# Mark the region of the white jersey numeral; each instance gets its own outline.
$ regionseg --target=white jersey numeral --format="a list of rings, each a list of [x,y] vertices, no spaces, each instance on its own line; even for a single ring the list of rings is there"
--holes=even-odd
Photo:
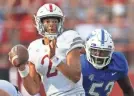
[[[98,92],[94,91],[97,89],[95,88],[99,88],[103,87],[104,83],[93,83],[90,88],[89,90],[89,94],[93,96],[100,96],[99,92]],[[107,96],[109,95],[112,90],[113,86],[114,86],[114,82],[109,82],[106,86],[104,90],[104,91],[108,91],[107,94]]]

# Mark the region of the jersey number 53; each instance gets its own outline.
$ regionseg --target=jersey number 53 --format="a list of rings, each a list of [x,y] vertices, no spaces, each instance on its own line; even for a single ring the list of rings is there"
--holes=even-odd
[[[93,96],[100,96],[99,92],[96,92],[96,89],[102,88],[104,85],[104,83],[93,83],[90,88],[89,90],[89,94]],[[108,96],[112,90],[113,86],[114,86],[114,82],[110,82],[104,87],[104,91],[106,91],[107,92],[106,95]],[[104,93],[105,93],[106,92],[104,92]]]

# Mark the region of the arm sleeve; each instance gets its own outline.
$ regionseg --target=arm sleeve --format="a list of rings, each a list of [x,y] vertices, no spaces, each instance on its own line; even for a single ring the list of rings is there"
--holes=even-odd
[[[127,60],[123,53],[122,54],[122,62],[124,62],[124,66],[121,66],[124,68],[121,68],[125,70],[123,72],[124,76],[128,75],[128,71],[129,69]]]
[[[116,55],[117,68],[121,73],[120,76],[121,78],[128,75],[128,69],[129,71],[128,67],[128,63],[126,59],[126,58],[122,52],[118,52],[117,57]]]
[[[60,48],[66,49],[66,55],[72,50],[76,48],[80,48],[84,47],[84,42],[81,38],[79,34],[75,31],[71,30],[64,32],[58,39],[59,42],[57,43],[59,47],[60,45]],[[61,47],[62,46],[64,47]]]

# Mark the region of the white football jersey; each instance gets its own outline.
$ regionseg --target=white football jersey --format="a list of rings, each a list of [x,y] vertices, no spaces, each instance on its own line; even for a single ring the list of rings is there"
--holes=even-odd
[[[56,70],[56,66],[54,66],[53,62],[52,62],[47,58],[50,50],[48,45],[44,45],[43,43],[43,39],[38,39],[34,41],[33,41],[30,45],[28,49],[29,53],[29,61],[35,64],[36,70],[41,76],[43,81],[45,90],[47,94],[47,96],[68,96],[72,94],[76,94],[80,92],[83,92],[84,94],[84,90],[82,86],[82,80],[81,80],[77,83],[75,83],[70,80],[60,72],[61,71]],[[83,42],[79,35],[76,31],[70,30],[61,34],[57,39],[56,56],[61,59],[65,62],[66,62],[66,56],[68,53],[70,51],[75,48],[80,47],[84,47],[83,44]]]

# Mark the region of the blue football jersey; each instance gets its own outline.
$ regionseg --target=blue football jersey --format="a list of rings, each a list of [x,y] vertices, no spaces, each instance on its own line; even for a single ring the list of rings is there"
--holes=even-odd
[[[101,70],[94,68],[92,64],[87,61],[86,56],[87,55],[83,54],[81,56],[81,63],[83,78],[83,86],[86,93],[86,96],[106,96],[111,92],[115,82],[116,81],[122,78],[128,74],[128,64],[126,59],[124,55],[120,52],[114,52],[112,56],[112,58],[110,64],[108,65],[106,69],[102,70]]]

